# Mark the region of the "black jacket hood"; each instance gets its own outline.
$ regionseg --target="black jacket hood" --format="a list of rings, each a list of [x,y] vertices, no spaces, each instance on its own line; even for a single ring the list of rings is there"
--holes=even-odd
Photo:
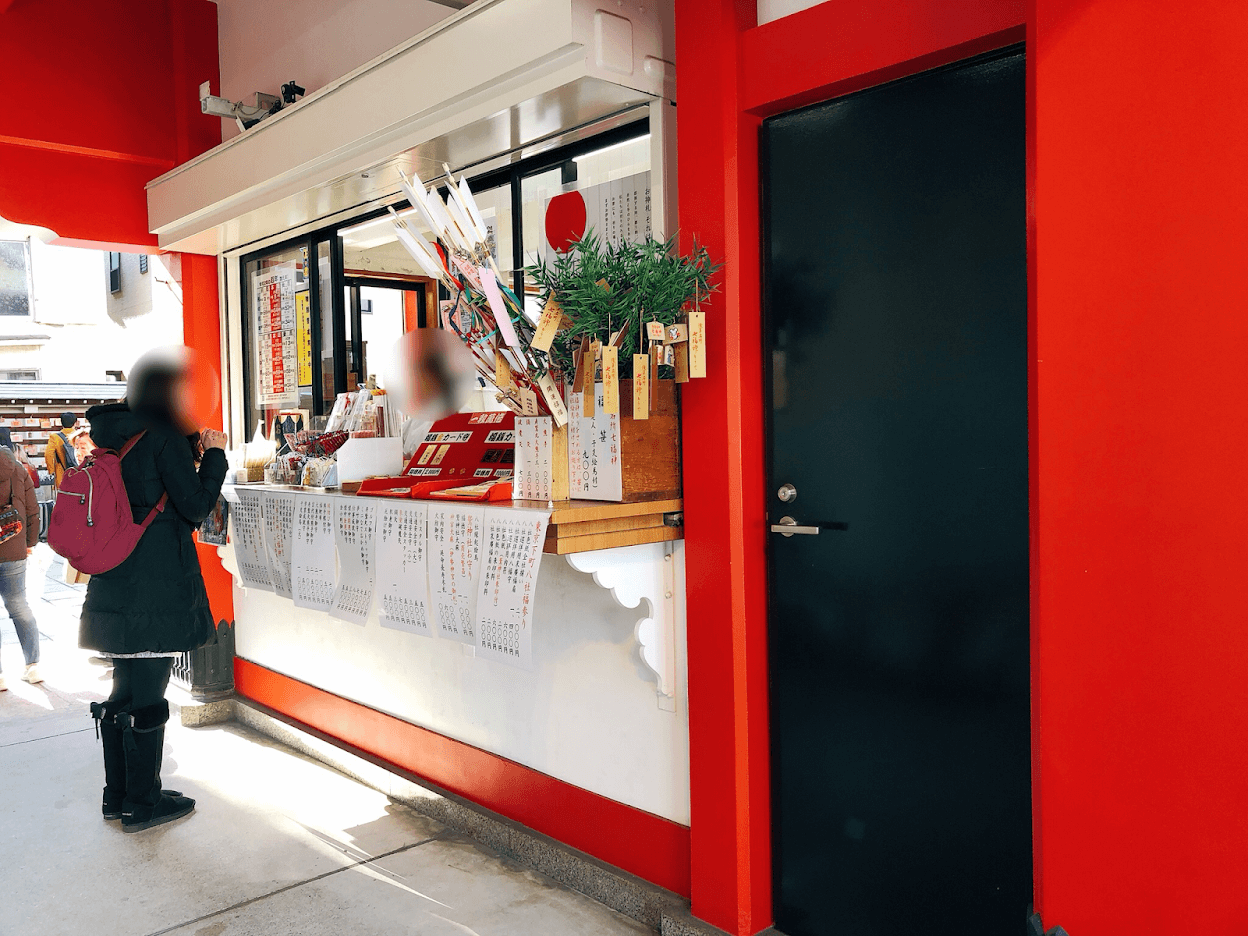
[[[149,420],[145,420],[131,411],[127,403],[119,402],[94,406],[86,412],[86,417],[90,424],[91,439],[97,447],[118,450],[132,437],[145,430],[156,428]]]

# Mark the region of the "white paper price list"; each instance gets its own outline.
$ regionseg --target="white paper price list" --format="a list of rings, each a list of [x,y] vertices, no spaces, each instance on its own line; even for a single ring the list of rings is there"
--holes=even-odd
[[[291,577],[292,571],[291,555],[294,512],[294,494],[267,493],[265,497],[263,512],[264,520],[264,538],[269,576],[275,593],[286,598],[292,597]]]
[[[328,611],[333,605],[335,579],[335,553],[333,511],[333,499],[311,495],[296,496],[292,556],[293,599],[296,606]]]
[[[549,517],[547,512],[488,509],[486,513],[486,530],[480,588],[477,604],[478,655],[525,667],[532,666],[532,626],[536,584]]]
[[[363,625],[366,621],[372,604],[375,582],[374,550],[378,507],[376,502],[350,497],[336,497],[335,502],[335,538],[340,568],[331,616]]]
[[[429,580],[431,596],[436,605],[439,636],[475,645],[474,622],[482,536],[483,508],[431,506],[429,516]]]
[[[238,491],[238,502],[230,512],[230,519],[233,525],[235,547],[239,571],[244,587],[272,591],[264,538],[264,523],[261,497],[258,492]]]
[[[387,504],[381,508],[378,528],[377,583],[380,622],[383,626],[432,637],[427,576],[427,504]]]

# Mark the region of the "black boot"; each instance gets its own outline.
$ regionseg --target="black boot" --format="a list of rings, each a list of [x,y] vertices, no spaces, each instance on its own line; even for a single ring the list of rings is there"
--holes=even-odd
[[[165,795],[161,789],[158,770],[169,712],[167,700],[156,704],[117,715],[116,722],[121,729],[126,760],[126,792],[122,815],[123,832],[136,832],[183,817],[194,809],[195,801],[187,797]]]
[[[103,791],[102,812],[106,820],[120,819],[126,790],[126,762],[122,742],[122,732],[114,720],[117,713],[114,703],[110,700],[102,703],[90,703],[91,716],[95,719],[97,737],[102,741],[105,773],[105,786]]]
[[[96,723],[97,737],[102,741],[105,771],[105,784],[102,800],[102,812],[105,820],[114,820],[122,818],[123,807],[127,786],[127,775],[122,730],[114,720],[124,707],[123,703],[107,700],[101,703],[90,703],[90,712]],[[179,791],[163,790],[164,795],[180,796]]]

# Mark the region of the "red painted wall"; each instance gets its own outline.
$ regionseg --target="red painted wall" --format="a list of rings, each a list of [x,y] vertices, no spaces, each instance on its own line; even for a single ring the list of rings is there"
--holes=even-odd
[[[757,750],[765,745],[764,696],[752,678],[765,661],[753,595],[764,580],[753,542],[758,516],[749,484],[762,451],[762,421],[744,394],[757,384],[757,226],[748,203],[758,197],[751,120],[1013,42],[1028,37],[1029,250],[1032,330],[1033,614],[1036,894],[1046,925],[1097,936],[1174,932],[1219,936],[1244,932],[1243,881],[1248,871],[1248,703],[1243,571],[1248,564],[1248,501],[1241,475],[1248,458],[1248,433],[1239,428],[1248,400],[1241,350],[1248,337],[1239,280],[1248,211],[1248,106],[1240,92],[1248,10],[1211,0],[1174,4],[1125,0],[1039,0],[987,3],[976,0],[833,0],[766,26],[750,29],[748,4],[708,0],[678,5],[681,222],[734,264],[709,320],[723,332],[709,357],[725,371],[687,392],[685,439],[689,573],[693,893],[695,913],[739,934],[754,932],[767,922],[758,871],[764,861],[753,816],[768,807]]]
[[[1248,7],[1211,0],[1165,3],[1134,0],[1034,0],[1034,232],[1031,255],[1036,323],[1037,577],[1035,581],[1039,659],[1039,823],[1044,845],[1039,866],[1044,920],[1080,936],[1178,932],[1215,936],[1245,933],[1248,902],[1248,635],[1245,624],[1248,515],[1245,349],[1248,342],[1242,271],[1248,240],[1248,103],[1242,93]]]
[[[101,3],[96,0],[14,0],[0,16],[0,215],[12,221],[43,226],[58,232],[60,242],[135,251],[156,245],[148,229],[144,183],[220,142],[220,121],[201,115],[196,88],[205,79],[218,86],[216,6],[208,0],[128,0],[124,3]]]

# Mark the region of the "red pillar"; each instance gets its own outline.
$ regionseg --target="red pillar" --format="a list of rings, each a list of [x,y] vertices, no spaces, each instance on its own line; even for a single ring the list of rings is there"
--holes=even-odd
[[[184,343],[219,370],[221,353],[220,313],[218,281],[218,259],[214,256],[182,254],[182,269]],[[197,543],[201,567],[215,621],[233,621],[232,580],[219,559],[215,546]],[[222,413],[219,406],[210,428],[223,428]]]
[[[771,923],[771,864],[766,626],[765,537],[757,173],[757,118],[741,113],[737,91],[741,31],[754,25],[754,1],[710,0],[677,3],[678,102],[691,102],[678,113],[680,224],[683,250],[694,235],[725,263],[721,290],[708,305],[708,376],[685,385],[682,394],[687,576],[692,876],[692,911],[696,916],[740,936],[756,933]]]

